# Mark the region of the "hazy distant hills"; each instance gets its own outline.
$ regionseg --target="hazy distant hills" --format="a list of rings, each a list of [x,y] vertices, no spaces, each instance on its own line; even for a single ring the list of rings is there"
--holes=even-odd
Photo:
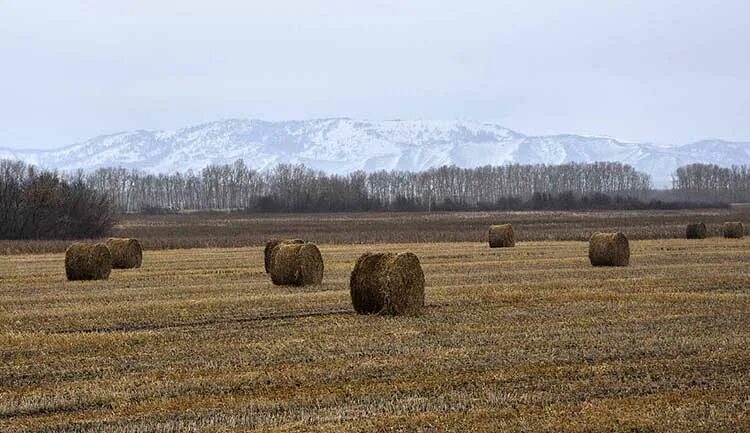
[[[710,163],[726,166],[737,164],[750,164],[750,142],[731,142],[719,140],[707,140],[689,144],[672,146],[622,142],[611,138],[572,135],[528,136],[494,124],[466,121],[370,121],[339,118],[301,121],[224,120],[190,127],[174,131],[132,131],[97,137],[84,142],[49,151],[26,151],[0,149],[0,158],[18,159],[48,168],[67,170],[118,166],[156,172],[199,170],[210,164],[230,163],[241,157],[249,167],[261,169],[281,163],[302,163],[309,167],[333,173],[342,173],[358,170],[374,171],[382,169],[419,170],[442,165],[470,167],[511,163],[534,163],[557,164],[569,162],[621,161],[651,174],[657,186],[668,186],[675,167],[696,162]]]

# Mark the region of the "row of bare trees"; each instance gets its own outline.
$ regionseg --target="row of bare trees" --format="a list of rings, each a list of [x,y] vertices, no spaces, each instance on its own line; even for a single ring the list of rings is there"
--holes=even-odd
[[[93,238],[105,235],[113,225],[115,215],[111,200],[88,186],[80,176],[63,179],[57,173],[41,170],[17,161],[0,160],[0,239],[12,239]]]
[[[706,164],[691,164],[677,169],[673,176],[673,189],[682,200],[720,201],[727,202],[750,202],[750,166],[733,166],[729,168]]]
[[[417,173],[409,172],[376,172],[367,177],[368,194],[379,202],[391,204],[400,197],[426,207],[448,201],[472,206],[482,203],[494,203],[509,198],[528,199],[538,193],[551,194],[572,193],[582,195],[600,194],[643,197],[650,189],[651,185],[649,176],[620,163],[601,162],[589,164],[539,165],[524,165],[486,166],[475,168],[463,168],[445,166]]]
[[[381,171],[372,173],[356,172],[345,175],[330,175],[298,165],[280,165],[271,170],[259,171],[248,168],[240,159],[234,164],[209,166],[198,173],[153,174],[117,168],[100,169],[84,176],[89,186],[108,195],[121,210],[131,212],[160,209],[249,209],[263,211],[328,211],[390,209],[429,209],[450,203],[460,208],[471,208],[480,205],[493,205],[507,198],[530,199],[536,194],[560,194],[625,196],[643,198],[651,188],[650,177],[624,164],[606,162],[589,164],[488,166],[476,168],[441,167],[421,172]]]
[[[606,162],[589,164],[485,166],[471,169],[446,166],[421,172],[381,171],[372,173],[356,172],[345,175],[330,175],[298,165],[280,165],[271,170],[258,171],[248,168],[240,159],[233,164],[209,166],[197,173],[152,174],[119,168],[108,168],[65,175],[39,169],[21,162],[0,160],[0,238],[8,239],[97,237],[106,233],[114,222],[114,209],[126,212],[160,212],[177,210],[241,209],[254,211],[297,212],[336,211],[460,209],[554,209],[660,207],[663,203],[645,202],[654,195],[649,177],[627,165]],[[715,165],[693,164],[678,168],[673,176],[673,190],[657,195],[688,203],[750,202],[750,166],[723,168]]]

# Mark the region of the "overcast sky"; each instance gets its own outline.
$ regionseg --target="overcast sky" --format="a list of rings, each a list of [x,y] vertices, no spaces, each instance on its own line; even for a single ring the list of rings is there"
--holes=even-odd
[[[627,140],[680,143],[715,137],[750,141],[750,1],[644,0],[464,0],[451,2],[392,0],[156,1],[128,1],[0,0],[0,148],[54,148],[102,134],[131,129],[173,129],[222,118],[299,119],[340,116],[373,119],[458,119],[496,122],[526,134],[569,133],[608,135]]]

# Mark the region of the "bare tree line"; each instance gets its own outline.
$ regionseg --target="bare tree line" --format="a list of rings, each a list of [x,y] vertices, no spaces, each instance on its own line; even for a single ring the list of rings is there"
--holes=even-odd
[[[680,167],[673,175],[672,191],[653,191],[649,176],[623,164],[606,162],[589,164],[484,166],[476,168],[440,167],[421,172],[387,171],[368,173],[360,171],[344,175],[330,175],[298,165],[280,165],[271,170],[258,171],[248,168],[240,159],[233,164],[209,166],[197,173],[152,174],[119,168],[105,168],[90,172],[59,174],[16,161],[0,160],[0,239],[25,239],[93,237],[104,235],[114,223],[114,209],[126,212],[158,212],[186,210],[238,209],[250,211],[299,212],[394,210],[532,209],[651,208],[696,207],[732,202],[750,201],[750,166],[724,168],[713,165],[696,164]]]
[[[0,160],[0,239],[48,239],[91,238],[105,235],[114,224],[114,212],[111,199],[87,186],[82,176],[64,178],[56,173],[39,169],[19,161]]]
[[[105,168],[83,175],[88,186],[109,196],[122,211],[131,212],[158,209],[197,209],[249,209],[263,211],[327,211],[393,209],[429,209],[449,203],[464,208],[495,204],[509,198],[528,200],[536,194],[554,194],[601,195],[644,198],[651,187],[650,177],[625,164],[605,162],[588,164],[486,166],[477,168],[441,167],[420,172],[386,171],[367,173],[360,171],[344,175],[327,174],[298,165],[280,165],[271,170],[260,171],[249,168],[239,159],[234,164],[209,166],[197,173],[152,174],[119,168]]]
[[[91,172],[79,172],[62,176],[39,170],[19,162],[2,161],[0,177],[0,204],[6,215],[23,203],[31,203],[30,191],[22,197],[21,191],[26,184],[31,192],[37,183],[47,181],[67,190],[86,188],[106,198],[120,211],[129,212],[185,210],[235,209],[284,212],[389,210],[571,208],[602,207],[637,207],[654,196],[649,176],[621,163],[606,162],[553,165],[512,165],[465,168],[445,166],[420,172],[394,171],[363,172],[359,171],[344,175],[328,174],[298,165],[280,165],[270,170],[253,170],[239,160],[231,164],[209,166],[198,172],[154,174],[120,168],[104,168]],[[677,169],[673,176],[673,190],[656,195],[661,199],[708,203],[750,200],[750,168],[743,166],[724,168],[713,165],[694,164]],[[40,218],[32,211],[25,218]]]
[[[673,189],[682,200],[708,200],[728,202],[750,202],[750,166],[733,166],[728,168],[706,164],[691,164],[677,169],[673,176]]]

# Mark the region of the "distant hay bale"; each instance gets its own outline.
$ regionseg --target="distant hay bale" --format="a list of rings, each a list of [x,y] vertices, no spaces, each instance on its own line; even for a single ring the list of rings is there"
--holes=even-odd
[[[277,239],[269,241],[265,244],[264,255],[264,262],[265,272],[269,273],[271,268],[271,264],[273,259],[273,252],[275,247],[280,244],[302,244],[306,241],[299,239]]]
[[[688,224],[686,230],[686,239],[702,239],[706,238],[707,234],[707,229],[704,223],[701,222],[699,223]]]
[[[424,275],[418,258],[415,254],[408,252],[398,254],[390,253],[367,253],[358,258],[350,277],[350,293],[354,309],[360,314],[419,315],[424,305]]]
[[[125,238],[111,238],[107,240],[106,245],[109,249],[112,256],[112,267],[115,269],[121,269],[140,268],[142,264],[142,256],[143,254],[141,244],[137,239]]]
[[[743,238],[744,234],[744,225],[740,222],[725,222],[722,227],[723,233],[724,238],[734,238],[738,239]]]
[[[591,236],[589,244],[589,255],[590,261],[593,266],[628,266],[630,254],[629,243],[624,234],[618,232],[616,233],[595,233]]]
[[[515,247],[515,241],[514,232],[511,224],[503,224],[501,225],[494,225],[490,226],[488,235],[490,248]]]
[[[270,274],[273,283],[277,285],[289,285],[300,286],[321,284],[324,271],[324,263],[320,252],[316,245],[311,243],[280,243],[274,247],[271,255]]]
[[[107,279],[111,273],[112,265],[112,257],[109,249],[105,244],[81,243],[74,243],[67,248],[65,258],[65,265],[66,275],[68,280],[94,280]]]

